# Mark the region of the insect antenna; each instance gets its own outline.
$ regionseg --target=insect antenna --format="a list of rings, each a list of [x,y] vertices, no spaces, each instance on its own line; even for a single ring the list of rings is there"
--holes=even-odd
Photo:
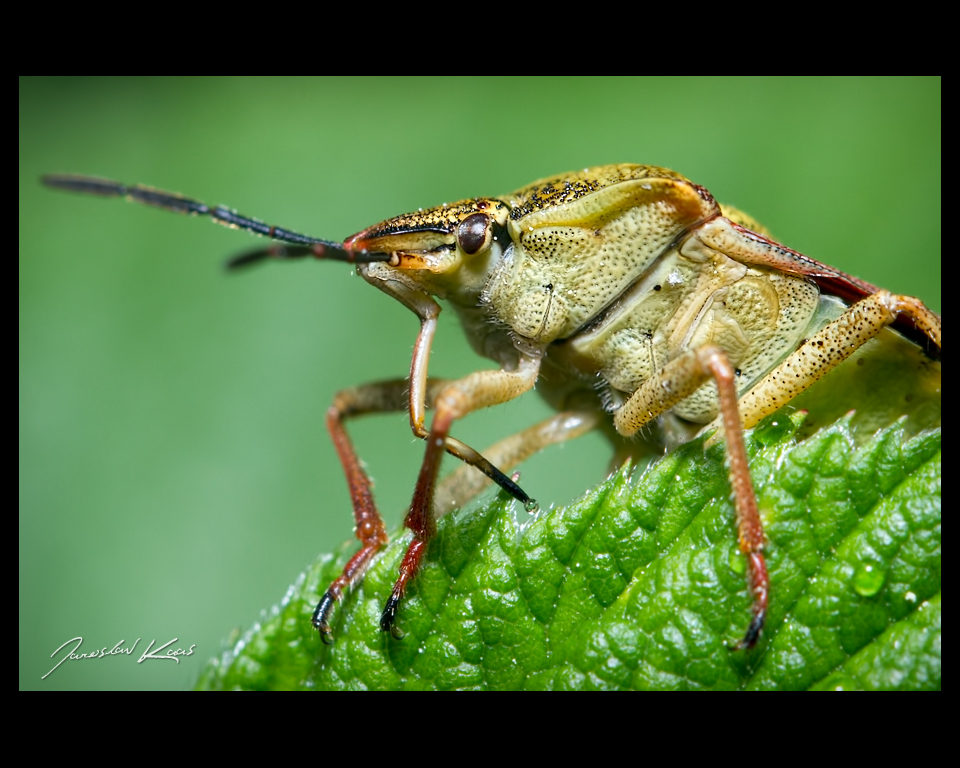
[[[54,174],[42,176],[42,183],[53,188],[105,197],[122,197],[134,202],[178,213],[195,216],[202,215],[210,216],[214,222],[230,228],[243,230],[294,246],[276,245],[244,253],[230,259],[226,265],[228,269],[240,268],[269,259],[285,260],[309,257],[353,263],[385,262],[391,259],[391,254],[349,250],[342,243],[315,238],[278,227],[238,213],[224,206],[211,206],[176,193],[167,192],[142,185],[130,186],[111,180],[79,175]]]

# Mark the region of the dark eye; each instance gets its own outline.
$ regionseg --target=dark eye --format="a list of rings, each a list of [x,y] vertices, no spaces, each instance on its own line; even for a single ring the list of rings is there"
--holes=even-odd
[[[474,213],[464,219],[459,225],[457,231],[457,239],[460,247],[467,255],[473,255],[489,245],[491,240],[491,219],[486,213]]]

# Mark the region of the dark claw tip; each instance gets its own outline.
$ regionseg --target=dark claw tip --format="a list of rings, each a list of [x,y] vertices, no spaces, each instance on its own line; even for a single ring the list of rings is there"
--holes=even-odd
[[[391,596],[388,600],[381,616],[380,623],[381,632],[389,632],[395,637],[397,637],[396,631],[400,631],[395,627],[395,621],[399,602],[399,598],[395,596]],[[400,635],[402,638],[402,631]]]
[[[319,631],[321,635],[328,636],[332,635],[328,622],[329,615],[332,610],[335,600],[328,591],[322,597],[312,615],[311,620],[313,627]],[[331,641],[326,644],[330,644]]]
[[[765,611],[755,616],[754,616],[744,636],[731,650],[736,651],[752,649],[758,641],[764,625],[765,617]]]

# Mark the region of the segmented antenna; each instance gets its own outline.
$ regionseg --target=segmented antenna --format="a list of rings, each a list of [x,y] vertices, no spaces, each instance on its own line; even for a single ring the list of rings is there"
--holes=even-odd
[[[241,254],[228,260],[228,269],[236,269],[268,259],[288,260],[309,257],[359,264],[390,261],[390,254],[348,250],[339,242],[319,239],[274,226],[240,214],[224,206],[211,207],[204,203],[184,196],[140,185],[128,186],[115,181],[79,175],[64,175],[55,174],[42,176],[42,183],[53,188],[106,197],[123,197],[130,201],[187,215],[208,215],[216,223],[235,229],[243,230],[294,246],[275,245]]]

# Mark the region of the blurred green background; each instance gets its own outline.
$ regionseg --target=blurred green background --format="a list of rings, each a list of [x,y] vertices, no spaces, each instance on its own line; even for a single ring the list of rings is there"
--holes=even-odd
[[[223,273],[222,260],[255,244],[249,235],[132,204],[53,192],[37,183],[43,172],[81,172],[180,192],[316,236],[339,239],[386,217],[456,199],[507,192],[547,175],[601,163],[636,162],[672,167],[765,223],[784,244],[885,287],[920,297],[938,313],[941,308],[941,81],[933,79],[447,79],[19,80],[19,688],[186,688],[234,630],[247,628],[277,601],[307,563],[352,536],[349,498],[324,426],[324,413],[337,388],[405,374],[418,325],[414,315],[364,283],[342,264],[271,264],[236,276]],[[401,414],[368,419],[352,429],[391,528],[400,524],[422,454]],[[601,478],[609,456],[600,438],[590,436],[531,461],[523,470],[523,486],[544,503],[566,503]],[[548,414],[534,395],[464,420],[455,433],[479,448]],[[430,366],[437,375],[458,376],[488,365],[468,351],[451,312],[445,315]],[[66,662],[45,680],[56,647],[80,635],[86,652],[141,638],[135,655]],[[184,662],[135,661],[153,638],[160,644],[177,637],[173,647],[196,648]]]

